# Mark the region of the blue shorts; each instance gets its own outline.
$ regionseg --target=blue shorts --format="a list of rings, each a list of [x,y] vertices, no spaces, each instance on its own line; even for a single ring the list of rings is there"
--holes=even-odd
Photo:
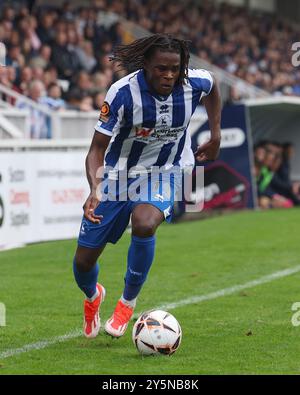
[[[132,194],[130,199],[121,198],[124,200],[109,199],[111,196],[107,194],[106,199],[102,199],[95,211],[95,215],[102,215],[103,217],[100,224],[96,224],[83,217],[78,238],[78,245],[91,248],[98,248],[109,242],[115,244],[121,237],[129,223],[131,213],[136,205],[144,203],[150,204],[158,208],[164,215],[166,221],[171,222],[173,212],[175,196],[181,184],[181,176],[177,176],[171,175],[167,182],[160,176],[156,182],[151,182],[151,178],[148,174],[138,190],[139,194],[138,198],[132,200]],[[127,185],[127,191],[131,187],[134,192],[134,184],[138,179],[129,179]],[[114,196],[120,197],[122,191],[118,189]],[[141,183],[141,177],[138,182]],[[143,188],[147,186],[148,184],[148,188]]]

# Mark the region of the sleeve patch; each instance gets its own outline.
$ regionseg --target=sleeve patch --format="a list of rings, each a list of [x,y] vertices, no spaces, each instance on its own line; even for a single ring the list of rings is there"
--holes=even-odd
[[[101,107],[101,109],[99,119],[100,120],[103,122],[108,122],[110,114],[110,108],[109,104],[105,101]]]

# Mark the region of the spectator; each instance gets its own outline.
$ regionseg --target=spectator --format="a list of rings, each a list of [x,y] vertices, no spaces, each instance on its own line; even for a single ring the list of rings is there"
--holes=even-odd
[[[40,16],[40,22],[36,30],[38,36],[42,43],[47,44],[51,44],[53,40],[55,35],[54,24],[55,17],[53,12],[47,11],[49,12],[42,12]]]
[[[39,67],[43,69],[44,70],[49,66],[51,58],[51,53],[52,51],[50,46],[45,44],[43,44],[40,49],[38,53],[38,54],[33,57],[32,58],[29,63],[31,67]]]
[[[293,191],[292,186],[288,179],[279,171],[283,163],[283,146],[276,142],[262,142],[256,146],[254,151],[256,175],[257,181],[258,199],[260,207],[265,208],[277,207],[284,208],[288,208],[300,204],[300,201]]]
[[[265,147],[267,143],[266,141],[260,141],[259,143],[255,145],[254,150],[254,155],[255,173],[256,177],[258,177],[260,173],[261,169],[264,165],[265,158],[266,154],[266,149]]]
[[[29,110],[30,114],[30,138],[35,139],[50,138],[51,136],[49,133],[47,125],[47,118],[46,114],[42,111],[35,108],[26,102],[18,101],[16,106],[21,109],[25,109]],[[37,80],[33,80],[29,86],[29,98],[35,102],[41,104],[42,100],[41,101],[45,89],[44,85],[41,81]]]
[[[38,36],[36,32],[37,26],[37,21],[36,17],[32,16],[28,17],[28,29],[26,33],[26,34],[30,41],[32,49],[35,51],[37,51],[40,49],[41,45],[41,41]]]
[[[79,88],[84,95],[86,95],[90,93],[93,87],[92,81],[90,76],[86,71],[82,71],[78,73],[74,80],[74,85]]]
[[[14,20],[16,15],[15,10],[13,7],[7,4],[7,5],[4,6],[2,10],[2,21],[8,21],[12,23],[13,23]]]
[[[58,73],[58,77],[63,79],[67,79],[71,78],[74,74],[79,71],[80,65],[78,57],[74,51],[69,51],[68,47],[67,36],[66,32],[62,30],[59,30],[56,35],[55,42],[52,49],[52,53],[51,60],[56,66]]]
[[[43,104],[53,111],[57,111],[64,110],[66,106],[65,102],[62,98],[62,93],[61,88],[58,84],[53,82],[54,83],[50,83],[47,89],[47,96],[45,96],[40,99],[40,103]],[[47,135],[51,137],[52,123],[52,119],[49,117],[46,118],[48,132]]]
[[[107,76],[103,73],[99,72],[96,72],[93,76],[93,77],[92,81],[94,90],[97,91],[107,90],[107,89],[109,85]]]
[[[80,111],[92,111],[93,109],[93,101],[92,97],[77,87],[73,87],[69,92],[68,95],[67,108],[70,109]]]
[[[86,40],[81,43],[81,44],[76,51],[78,57],[80,62],[81,68],[88,72],[91,72],[95,67],[97,63],[95,56],[94,58],[94,53],[92,43]]]
[[[37,66],[33,66],[35,67],[32,67],[32,73],[33,79],[42,80],[44,75],[44,72],[42,68]]]
[[[291,171],[290,166],[291,168],[290,162],[295,153],[293,144],[289,142],[285,142],[287,143],[282,144],[283,155],[282,156],[282,162],[277,172],[277,177],[279,181],[283,184],[283,188],[285,188],[286,194],[293,200],[294,204],[299,205],[300,199],[300,182],[292,182],[290,173]]]
[[[26,66],[21,69],[20,74],[19,80],[18,82],[19,92],[24,95],[28,95],[29,93],[29,85],[32,79],[33,79],[33,75],[32,68]]]
[[[60,110],[65,108],[66,106],[65,102],[62,98],[62,94],[61,87],[56,83],[50,83],[47,90],[47,96],[41,98],[41,103],[46,105],[52,110]]]
[[[43,76],[43,81],[46,87],[47,87],[52,83],[57,83],[58,81],[58,73],[56,67],[53,65],[49,65],[45,70]],[[67,84],[68,86],[68,83]]]
[[[87,95],[82,98],[79,108],[82,111],[87,111],[85,112],[93,111],[93,100],[92,96],[88,95]]]
[[[7,53],[6,62],[6,66],[11,66],[19,70],[19,68],[23,66],[24,62],[24,58],[21,52],[21,47],[18,45],[10,45],[12,46],[8,46]]]
[[[96,110],[100,110],[104,102],[106,94],[106,91],[104,90],[95,93],[93,99],[93,109]]]

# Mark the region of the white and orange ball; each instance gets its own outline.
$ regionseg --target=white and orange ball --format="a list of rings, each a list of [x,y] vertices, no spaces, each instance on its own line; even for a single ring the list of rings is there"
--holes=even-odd
[[[171,314],[162,310],[151,310],[153,311],[144,312],[138,319],[134,325],[132,335],[133,342],[140,353],[144,355],[156,355],[154,354],[172,355],[179,348],[182,337],[182,330],[176,318]]]

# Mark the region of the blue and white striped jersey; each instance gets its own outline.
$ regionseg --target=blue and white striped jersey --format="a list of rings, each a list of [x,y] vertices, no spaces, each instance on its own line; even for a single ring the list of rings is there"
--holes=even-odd
[[[105,154],[105,165],[116,170],[129,169],[135,166],[142,166],[149,170],[153,166],[169,168],[175,165],[185,166],[185,157],[191,157],[191,141],[186,131],[192,115],[202,96],[208,95],[212,89],[213,81],[211,74],[207,70],[197,69],[189,69],[188,78],[182,86],[175,86],[172,93],[168,96],[160,96],[150,91],[143,70],[139,70],[124,77],[112,85],[109,90],[101,110],[100,118],[95,127],[96,131],[112,137]]]

